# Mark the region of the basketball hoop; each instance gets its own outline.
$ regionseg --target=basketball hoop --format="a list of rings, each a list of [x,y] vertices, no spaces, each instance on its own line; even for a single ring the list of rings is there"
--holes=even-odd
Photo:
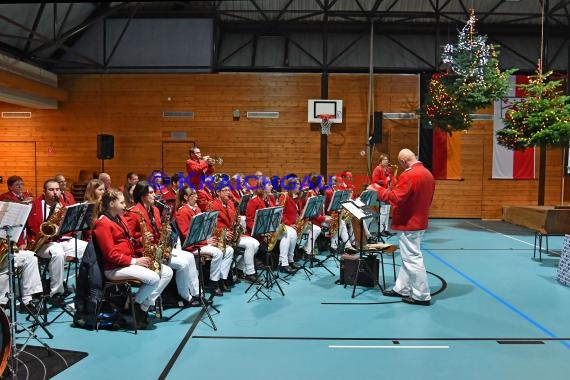
[[[321,114],[316,116],[321,119],[321,133],[324,134],[329,135],[331,130],[332,120],[335,116],[331,114]]]

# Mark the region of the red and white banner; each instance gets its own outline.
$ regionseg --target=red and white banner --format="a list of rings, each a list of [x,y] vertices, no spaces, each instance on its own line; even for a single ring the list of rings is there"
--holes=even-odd
[[[524,94],[518,85],[528,83],[528,76],[524,75],[510,76],[512,85],[506,101],[499,100],[494,102],[494,108],[493,127],[494,131],[493,138],[493,151],[492,174],[493,179],[535,179],[535,149],[531,148],[521,151],[516,151],[510,150],[498,144],[496,138],[496,132],[505,127],[502,119],[512,103],[514,101],[524,97]]]

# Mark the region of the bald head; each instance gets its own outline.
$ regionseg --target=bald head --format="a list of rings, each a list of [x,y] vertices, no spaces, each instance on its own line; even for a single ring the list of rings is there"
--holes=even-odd
[[[398,155],[398,160],[401,166],[405,169],[409,168],[412,165],[417,162],[417,160],[415,154],[409,149],[405,148],[400,151]]]

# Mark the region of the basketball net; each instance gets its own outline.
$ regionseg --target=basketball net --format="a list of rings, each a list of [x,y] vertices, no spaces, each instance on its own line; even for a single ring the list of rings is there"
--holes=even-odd
[[[334,115],[328,114],[322,114],[317,116],[321,119],[321,133],[327,135],[329,135],[331,131],[332,121]]]

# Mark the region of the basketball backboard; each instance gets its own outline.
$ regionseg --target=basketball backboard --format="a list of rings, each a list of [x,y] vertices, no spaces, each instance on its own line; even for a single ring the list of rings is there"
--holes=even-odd
[[[324,114],[334,115],[335,116],[331,119],[332,123],[338,124],[342,123],[343,119],[343,100],[319,99],[308,99],[308,123],[320,123],[321,121],[318,116]]]

